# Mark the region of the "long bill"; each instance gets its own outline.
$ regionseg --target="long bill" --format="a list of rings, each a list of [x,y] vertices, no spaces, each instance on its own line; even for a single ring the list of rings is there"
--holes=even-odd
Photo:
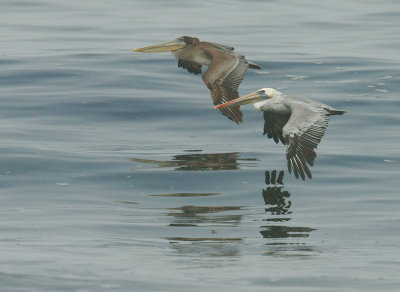
[[[245,96],[237,98],[228,102],[218,105],[214,106],[215,109],[234,107],[239,106],[250,103],[254,103],[260,101],[264,99],[264,96],[262,95],[257,91],[256,91]]]
[[[149,46],[141,48],[136,49],[132,50],[138,52],[150,53],[163,52],[172,51],[185,47],[186,45],[183,41],[176,39],[173,40],[168,42],[166,42]]]

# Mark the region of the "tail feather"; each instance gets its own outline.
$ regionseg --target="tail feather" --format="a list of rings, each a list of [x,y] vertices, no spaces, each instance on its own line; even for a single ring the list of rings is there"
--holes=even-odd
[[[348,112],[341,110],[337,110],[329,109],[328,112],[329,115],[343,115],[343,114]]]
[[[262,69],[261,66],[258,65],[254,63],[248,61],[249,67],[250,68],[257,69],[261,70]]]

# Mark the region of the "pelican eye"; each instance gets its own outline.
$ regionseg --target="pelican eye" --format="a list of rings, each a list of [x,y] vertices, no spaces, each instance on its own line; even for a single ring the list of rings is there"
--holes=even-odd
[[[265,90],[259,90],[257,91],[259,95],[266,96]]]
[[[183,36],[176,39],[179,43],[180,42],[184,44],[187,44],[186,39],[188,37]]]

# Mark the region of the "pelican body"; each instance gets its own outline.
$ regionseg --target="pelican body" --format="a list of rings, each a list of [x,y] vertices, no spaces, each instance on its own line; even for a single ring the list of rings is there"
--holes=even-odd
[[[248,68],[261,69],[258,65],[247,61],[243,55],[233,52],[235,48],[215,43],[201,41],[197,38],[187,36],[183,36],[172,41],[133,50],[139,52],[151,53],[171,51],[174,56],[178,59],[178,66],[188,70],[191,73],[198,74],[202,73],[202,65],[208,66],[208,68],[202,77],[203,81],[209,89],[214,105],[228,102],[239,97],[238,88],[243,79]],[[236,123],[242,122],[242,113],[238,107],[236,108],[220,108],[220,112]]]
[[[304,181],[306,175],[311,179],[312,175],[308,165],[313,166],[316,155],[315,149],[318,145],[322,138],[328,125],[330,115],[342,115],[346,111],[337,110],[330,106],[307,99],[295,97],[287,96],[276,90],[271,88],[264,88],[245,96],[214,107],[216,108],[235,107],[249,103],[253,103],[256,110],[264,111],[264,135],[267,134],[268,138],[273,138],[276,143],[282,142],[286,147],[286,154],[289,173],[294,172],[297,179],[300,176]]]

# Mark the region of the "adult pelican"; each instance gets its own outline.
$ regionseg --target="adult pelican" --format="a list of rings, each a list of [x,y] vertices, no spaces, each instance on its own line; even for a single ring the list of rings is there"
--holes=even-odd
[[[258,65],[247,61],[243,55],[233,52],[235,48],[215,43],[204,42],[194,37],[184,36],[171,41],[142,48],[136,49],[133,51],[150,53],[171,51],[174,56],[178,59],[178,66],[188,70],[190,73],[199,74],[202,72],[202,64],[209,67],[202,77],[203,81],[209,89],[214,105],[224,103],[239,97],[238,88],[243,79],[248,68],[261,69]],[[236,123],[242,122],[242,113],[238,107],[236,108],[225,108],[219,109],[221,113]]]
[[[267,134],[268,138],[273,138],[277,144],[280,140],[286,147],[286,155],[289,173],[293,170],[297,179],[300,175],[304,181],[306,174],[311,180],[312,174],[307,165],[313,166],[316,155],[315,149],[318,145],[322,138],[328,125],[330,115],[342,115],[346,111],[337,110],[327,105],[307,99],[282,95],[282,93],[272,88],[264,88],[245,96],[214,107],[218,109],[234,107],[250,103],[254,103],[254,108],[264,112],[264,135]]]

